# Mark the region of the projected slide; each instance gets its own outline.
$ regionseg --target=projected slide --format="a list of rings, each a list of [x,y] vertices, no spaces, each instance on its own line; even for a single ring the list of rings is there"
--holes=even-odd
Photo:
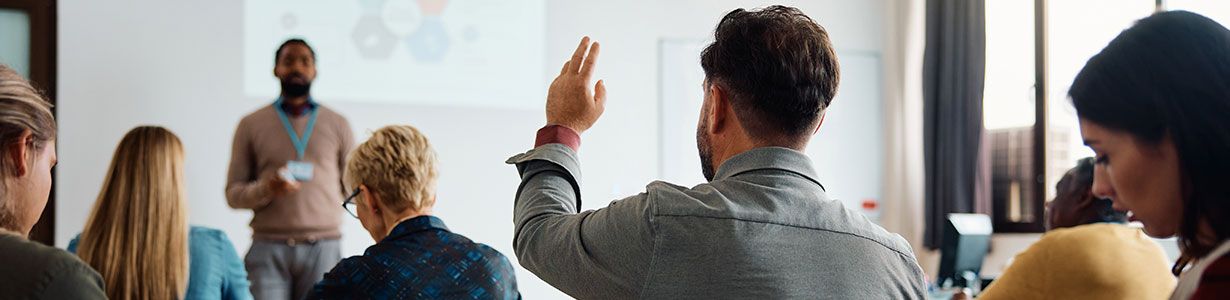
[[[287,38],[300,37],[305,39],[316,49],[318,76],[313,88],[314,98],[330,101],[358,101],[400,103],[416,105],[515,108],[540,108],[546,90],[543,69],[545,0],[361,0],[355,1],[317,0],[246,0],[244,6],[244,94],[255,97],[276,97],[279,86],[272,74],[274,51]]]

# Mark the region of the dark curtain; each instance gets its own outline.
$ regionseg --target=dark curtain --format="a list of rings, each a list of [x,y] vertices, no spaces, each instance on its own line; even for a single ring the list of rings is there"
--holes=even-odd
[[[985,52],[985,0],[928,0],[926,4],[926,40],[923,67],[924,146],[925,168],[925,247],[935,248],[940,246],[946,215],[952,213],[989,213],[990,196],[989,147],[984,147],[983,106],[983,95]]]

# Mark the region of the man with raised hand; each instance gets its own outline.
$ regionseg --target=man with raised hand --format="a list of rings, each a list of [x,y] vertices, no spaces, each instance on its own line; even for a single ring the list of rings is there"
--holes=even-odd
[[[819,128],[825,111],[836,93],[839,75],[837,59],[825,29],[794,7],[774,6],[759,10],[733,10],[720,21],[715,31],[715,40],[702,52],[705,97],[696,137],[704,175],[710,182],[689,188],[662,182],[651,182],[643,193],[612,202],[608,207],[580,213],[579,160],[580,135],[598,120],[605,107],[606,91],[602,80],[589,89],[600,47],[585,37],[549,89],[546,110],[548,125],[538,131],[534,149],[507,160],[517,166],[522,182],[516,194],[514,250],[522,265],[553,286],[576,298],[731,299],[763,298],[924,299],[924,277],[907,242],[827,196],[808,157],[801,152]]]

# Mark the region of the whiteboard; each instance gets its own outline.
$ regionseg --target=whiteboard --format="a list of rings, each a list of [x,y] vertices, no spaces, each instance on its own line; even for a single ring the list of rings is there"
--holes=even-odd
[[[839,199],[849,207],[858,209],[864,199],[880,200],[883,193],[884,121],[882,89],[882,68],[879,53],[867,51],[839,51],[838,58],[841,68],[841,78],[837,94],[827,111],[819,132],[810,142],[805,152],[812,159],[819,178],[831,198]],[[692,186],[705,182],[700,165],[695,136],[703,95],[702,83],[704,75],[699,62],[700,53],[708,42],[688,39],[666,39],[659,42],[660,78],[659,92],[660,112],[660,179],[679,185]]]

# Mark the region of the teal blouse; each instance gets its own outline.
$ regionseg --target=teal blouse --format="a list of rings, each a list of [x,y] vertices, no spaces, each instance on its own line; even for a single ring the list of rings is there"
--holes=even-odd
[[[185,300],[204,299],[216,299],[245,300],[252,299],[249,288],[249,283],[243,261],[238,255],[233,245],[222,231],[206,227],[192,226],[190,230],[189,241],[190,274]],[[80,234],[69,243],[67,250],[75,254]]]

